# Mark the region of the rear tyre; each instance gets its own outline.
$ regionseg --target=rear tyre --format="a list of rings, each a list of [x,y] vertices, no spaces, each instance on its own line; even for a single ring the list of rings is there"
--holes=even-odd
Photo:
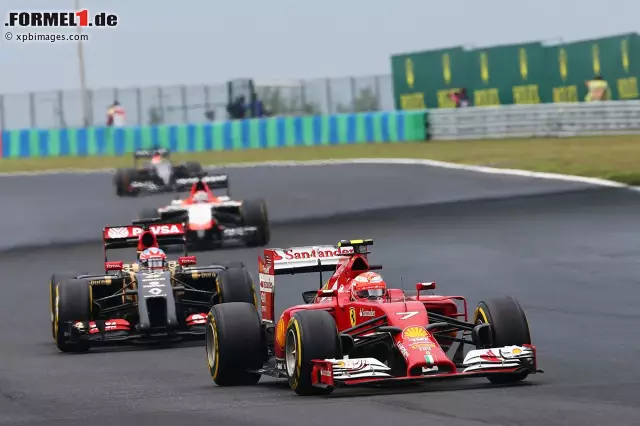
[[[268,244],[270,240],[270,231],[267,207],[264,200],[259,199],[257,200],[246,200],[242,202],[241,212],[244,226],[254,226],[257,228],[257,232],[248,236],[246,240],[246,244],[251,247],[264,246]]]
[[[254,385],[260,380],[261,374],[248,372],[247,370],[257,370],[261,368],[266,357],[264,337],[258,312],[252,304],[237,302],[213,306],[208,314],[206,332],[206,355],[209,371],[213,382],[220,386]]]
[[[218,294],[218,303],[225,303],[242,302],[252,304],[256,310],[257,304],[257,299],[253,281],[251,276],[247,269],[243,267],[233,267],[222,271],[217,275],[216,282],[216,290]]]
[[[316,388],[312,386],[312,359],[335,359],[340,357],[341,350],[339,336],[334,318],[327,311],[313,310],[304,310],[295,313],[291,319],[287,328],[285,344],[285,363],[290,387],[299,395],[308,395],[327,394],[332,392],[333,388]]]
[[[474,323],[477,324],[487,323],[491,325],[491,329],[493,346],[498,347],[514,345],[520,346],[526,344],[531,344],[530,332],[526,316],[518,301],[514,298],[510,296],[495,298],[480,302],[477,307],[474,316]],[[496,384],[505,384],[518,382],[523,380],[529,375],[526,373],[513,373],[487,377],[490,382]]]
[[[91,314],[91,304],[90,288],[89,284],[85,281],[77,279],[69,279],[59,283],[56,288],[55,298],[54,321],[54,333],[58,349],[63,352],[85,352],[89,350],[90,346],[88,341],[69,342],[68,337],[64,335],[69,329],[68,322],[83,321],[89,321]]]
[[[153,208],[146,208],[142,209],[139,215],[139,219],[153,219],[158,217],[158,210]]]
[[[186,162],[184,165],[186,173],[187,173],[188,177],[196,177],[200,175],[203,172],[201,164],[197,162]]]

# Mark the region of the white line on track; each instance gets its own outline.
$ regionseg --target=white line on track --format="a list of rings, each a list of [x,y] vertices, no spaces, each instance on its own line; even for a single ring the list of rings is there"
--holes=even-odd
[[[516,176],[532,178],[556,180],[582,183],[600,186],[626,188],[640,192],[640,187],[635,187],[622,183],[610,180],[571,175],[530,171],[526,170],[498,168],[454,163],[424,159],[396,158],[357,158],[353,159],[321,160],[297,161],[285,161],[251,162],[222,164],[213,166],[205,166],[206,169],[237,168],[276,167],[319,166],[329,165],[374,164],[418,165],[491,174]],[[77,169],[59,169],[46,171],[28,172],[0,173],[0,177],[39,176],[66,174],[101,174],[114,173],[116,169],[101,169],[97,170]]]

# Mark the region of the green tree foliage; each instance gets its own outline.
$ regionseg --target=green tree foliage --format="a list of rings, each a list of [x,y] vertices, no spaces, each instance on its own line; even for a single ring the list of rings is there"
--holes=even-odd
[[[164,114],[161,108],[157,107],[150,107],[148,111],[148,121],[149,125],[156,125],[163,124],[164,120]]]
[[[369,112],[378,111],[380,107],[379,99],[375,92],[372,88],[368,87],[367,88],[361,89],[357,96],[353,100],[349,105],[339,104],[336,107],[336,113],[352,113]]]
[[[322,113],[319,105],[312,102],[303,102],[302,91],[294,91],[294,89],[284,89],[277,87],[262,87],[257,89],[258,96],[264,104],[266,109],[273,115],[314,115]]]

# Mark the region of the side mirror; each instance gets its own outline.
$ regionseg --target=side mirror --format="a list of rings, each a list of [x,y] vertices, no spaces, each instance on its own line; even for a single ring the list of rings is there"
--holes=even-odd
[[[179,264],[182,266],[196,265],[196,256],[182,256],[184,257],[179,257],[178,260]]]
[[[416,286],[417,296],[419,296],[421,291],[433,290],[437,287],[435,282],[424,282],[422,283],[417,283]]]
[[[105,270],[108,271],[121,271],[123,268],[123,261],[108,261],[106,262],[105,263]]]
[[[321,298],[326,297],[332,297],[337,298],[338,296],[338,289],[327,290],[323,289],[319,289],[317,292],[317,297]]]

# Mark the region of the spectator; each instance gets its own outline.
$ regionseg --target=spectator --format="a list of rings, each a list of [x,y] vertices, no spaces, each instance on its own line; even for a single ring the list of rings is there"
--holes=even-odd
[[[115,100],[108,110],[107,115],[107,126],[111,126],[118,127],[125,126],[125,110],[121,107],[119,101]]]
[[[451,100],[455,102],[456,108],[470,107],[470,101],[467,92],[466,88],[462,88],[457,91],[451,92],[449,96]]]
[[[227,106],[227,110],[229,117],[233,120],[244,119],[246,114],[246,110],[245,97],[243,96],[239,96],[232,103]]]
[[[593,79],[585,83],[588,89],[588,92],[585,98],[586,102],[598,101],[602,101],[610,99],[610,94],[609,87],[607,81],[603,79],[602,75],[596,75]]]
[[[252,102],[251,109],[252,116],[253,118],[257,118],[264,117],[268,115],[268,113],[265,108],[263,102],[258,98],[254,96],[254,101]]]

